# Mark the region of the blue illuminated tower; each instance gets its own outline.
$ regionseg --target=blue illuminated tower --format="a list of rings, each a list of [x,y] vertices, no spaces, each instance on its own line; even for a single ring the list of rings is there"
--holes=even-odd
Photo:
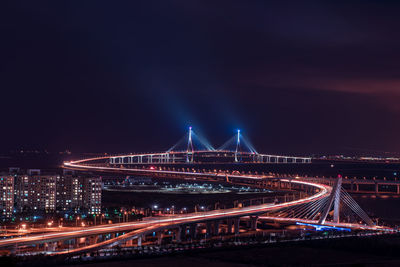
[[[188,137],[187,150],[187,154],[186,161],[187,163],[192,162],[193,162],[193,155],[194,149],[192,139],[192,128],[190,125],[189,130]]]
[[[235,153],[235,162],[238,162],[238,156],[237,158],[238,153],[240,150],[240,129],[238,129],[237,132],[236,146]]]

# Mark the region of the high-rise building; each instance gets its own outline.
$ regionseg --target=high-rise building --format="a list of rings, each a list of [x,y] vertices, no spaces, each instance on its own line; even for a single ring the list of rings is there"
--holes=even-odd
[[[101,211],[101,193],[102,181],[100,177],[96,178],[82,176],[68,175],[63,175],[57,178],[57,198],[56,202],[57,210],[63,212],[86,212],[89,214],[99,214]]]
[[[9,175],[5,176],[0,176],[0,217],[3,219],[9,218],[11,217],[13,213],[14,203],[14,177]]]
[[[29,211],[30,209],[30,204],[29,206],[30,200],[29,194],[30,190],[30,180],[28,175],[16,175],[15,178],[14,192],[15,198],[15,203],[16,211],[18,212],[22,212]]]
[[[101,212],[101,199],[102,185],[102,181],[101,177],[98,177],[94,178],[84,178],[83,183],[83,205],[87,210],[89,214],[100,214]]]
[[[39,173],[30,172],[33,175],[22,175],[16,177],[16,188],[15,193],[16,205],[17,211],[22,212],[51,212],[55,211],[56,205],[56,185],[57,175],[35,175]]]
[[[11,203],[11,208],[14,204],[17,213],[49,213],[57,211],[61,213],[76,213],[101,214],[101,199],[102,181],[101,177],[93,177],[79,176],[74,173],[65,173],[62,175],[41,175],[40,170],[29,170],[28,175],[15,175],[15,182],[11,191],[15,198],[15,202]]]
[[[52,175],[40,176],[34,176],[32,180],[33,183],[32,198],[33,209],[44,210],[47,212],[51,212],[55,211],[56,205],[56,182],[57,176]]]
[[[56,206],[58,211],[65,212],[77,212],[83,204],[82,195],[82,188],[80,178],[75,176],[69,175],[62,175],[57,178],[57,185],[56,192],[57,190],[56,202]]]

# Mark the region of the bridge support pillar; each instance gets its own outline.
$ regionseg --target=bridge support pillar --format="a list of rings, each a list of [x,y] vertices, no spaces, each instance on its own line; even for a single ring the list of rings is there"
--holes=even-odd
[[[182,231],[182,227],[181,226],[179,227],[175,230],[175,241],[179,243],[181,242]]]
[[[214,221],[214,229],[213,233],[214,235],[218,235],[219,233],[219,231],[220,221],[216,220],[218,221]]]
[[[257,228],[257,224],[258,216],[250,216],[251,224],[251,230],[255,231]]]
[[[191,223],[190,228],[189,232],[190,230],[190,235],[191,239],[195,239],[197,235],[197,224],[192,224]]]
[[[400,194],[400,185],[397,185],[397,194]]]
[[[142,246],[142,236],[139,236],[137,239],[137,246],[140,247]]]
[[[64,241],[67,243],[65,243],[67,246],[68,250],[73,249],[74,245],[72,243],[71,245],[71,240]],[[35,249],[38,248],[38,245],[36,245]]]
[[[240,218],[235,218],[233,219],[234,223],[234,231],[235,235],[238,235],[239,234],[240,226]]]
[[[80,239],[81,238],[75,238],[74,241],[74,247],[77,248],[79,247],[80,241],[79,243]]]
[[[184,241],[186,239],[187,229],[187,225],[182,225],[180,228],[181,232],[180,230],[180,234],[181,240],[183,237]]]
[[[227,232],[228,234],[232,234],[232,229],[233,223],[232,219],[227,219]]]
[[[125,246],[129,247],[133,246],[133,241],[134,240],[130,239],[125,242]]]
[[[89,242],[92,246],[92,244],[96,244],[98,242],[99,236],[97,235],[95,236],[91,236],[89,240]]]
[[[157,245],[161,246],[160,245],[162,244],[163,234],[162,232],[157,232]]]
[[[212,222],[208,221],[207,223],[206,221],[206,234],[207,236],[211,236],[212,234]]]
[[[379,192],[379,186],[377,182],[375,184],[375,193],[378,194]]]

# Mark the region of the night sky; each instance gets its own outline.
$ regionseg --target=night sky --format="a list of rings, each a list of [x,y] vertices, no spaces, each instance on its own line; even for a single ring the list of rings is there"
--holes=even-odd
[[[217,147],[241,128],[259,152],[294,154],[329,153],[373,153],[383,151],[400,152],[400,1],[319,1],[315,3],[251,1],[181,1],[7,1],[2,3],[0,9],[0,25],[1,151],[17,149],[36,149],[108,152],[158,151],[167,149],[179,139],[190,125]]]

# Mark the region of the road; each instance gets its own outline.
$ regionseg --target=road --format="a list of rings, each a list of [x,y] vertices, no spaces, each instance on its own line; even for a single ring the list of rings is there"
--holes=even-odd
[[[240,208],[235,208],[223,210],[218,210],[186,214],[178,214],[170,217],[154,218],[146,221],[122,223],[89,227],[83,229],[52,233],[35,234],[28,236],[0,240],[0,247],[8,247],[18,245],[28,245],[40,243],[58,241],[87,236],[129,231],[151,227],[152,229],[155,227],[173,226],[183,224],[188,224],[198,222],[202,222],[210,220],[220,220],[228,218],[262,214],[274,210],[301,204],[305,203],[329,196],[331,188],[329,186],[318,184],[297,180],[293,180],[292,183],[302,184],[319,188],[319,192],[311,196],[305,198],[284,203],[280,203],[276,204],[272,203]]]

